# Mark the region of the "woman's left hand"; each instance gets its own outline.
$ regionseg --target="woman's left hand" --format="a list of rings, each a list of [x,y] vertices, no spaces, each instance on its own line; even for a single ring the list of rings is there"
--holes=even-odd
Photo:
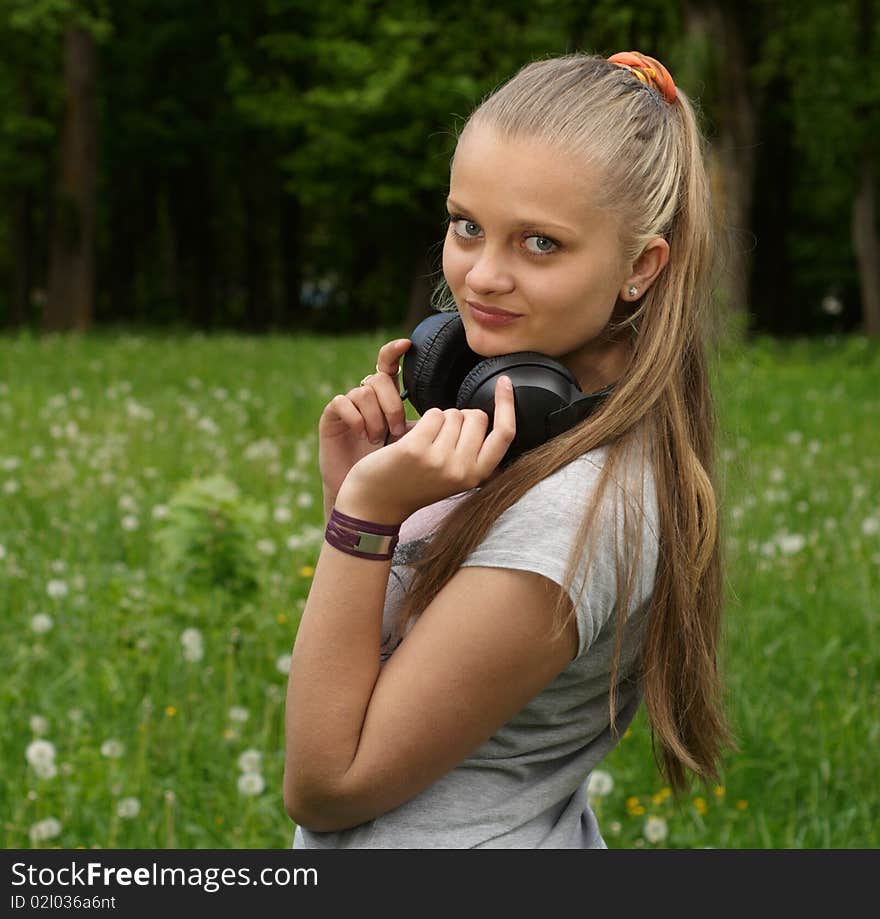
[[[378,523],[401,523],[418,509],[475,487],[490,477],[503,458],[516,433],[514,394],[508,379],[500,376],[495,387],[493,429],[487,437],[488,415],[480,409],[430,409],[397,441],[364,457],[352,467],[337,497],[336,505],[342,512]]]

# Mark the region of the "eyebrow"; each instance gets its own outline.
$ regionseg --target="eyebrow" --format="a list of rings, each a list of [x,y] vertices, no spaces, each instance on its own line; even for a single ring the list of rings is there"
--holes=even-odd
[[[542,227],[550,227],[562,230],[571,233],[577,233],[576,230],[568,226],[545,220],[541,219],[537,220],[522,220],[514,221],[514,226],[518,228],[539,226]],[[448,207],[456,210],[470,213],[472,211],[448,197],[446,203]]]

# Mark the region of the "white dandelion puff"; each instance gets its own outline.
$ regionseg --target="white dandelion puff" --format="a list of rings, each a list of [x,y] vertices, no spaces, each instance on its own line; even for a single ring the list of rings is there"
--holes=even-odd
[[[33,715],[30,719],[30,726],[33,733],[38,736],[48,733],[49,728],[49,722],[43,715]]]
[[[777,543],[781,552],[785,555],[792,555],[802,550],[806,544],[806,540],[804,536],[799,534],[781,534],[777,539]]]
[[[255,749],[247,749],[241,753],[238,759],[238,766],[241,771],[245,773],[256,773],[261,771],[262,753]]]
[[[220,429],[218,425],[210,417],[206,416],[199,419],[197,427],[201,430],[212,436],[218,434]]]
[[[127,531],[132,531],[138,529],[139,525],[139,521],[137,517],[133,515],[127,515],[122,518],[121,523],[122,528]]]
[[[610,773],[596,768],[590,775],[588,780],[587,789],[588,795],[592,797],[604,797],[611,793],[614,787],[614,780]]]
[[[269,539],[261,539],[256,542],[256,547],[261,554],[268,555],[273,555],[276,553],[277,549],[275,542]]]
[[[56,752],[55,746],[49,741],[41,738],[34,740],[27,746],[25,755],[27,760],[34,769],[39,765],[49,763],[54,763]]]
[[[30,626],[33,631],[38,634],[43,634],[49,631],[52,627],[54,622],[51,616],[45,613],[38,613],[33,616],[30,623]]]
[[[866,536],[876,535],[880,530],[880,517],[868,517],[862,522],[861,527],[862,534]]]
[[[249,717],[249,713],[248,709],[240,706],[234,706],[229,709],[228,714],[230,721],[238,723],[243,723],[247,721]]]
[[[289,674],[291,658],[291,654],[281,654],[276,660],[276,669],[283,674]]]
[[[164,504],[158,504],[153,507],[152,512],[152,517],[157,520],[166,519],[169,514],[168,506]]]
[[[298,507],[305,508],[311,507],[314,503],[314,496],[309,492],[303,492],[297,496],[296,502]]]
[[[240,775],[237,783],[240,793],[247,796],[253,796],[258,795],[265,789],[265,781],[262,775],[258,772],[245,772]]]
[[[267,437],[250,444],[244,451],[244,457],[248,460],[277,460],[280,454],[280,450],[276,443]]]
[[[292,518],[292,512],[285,506],[279,506],[274,509],[274,520],[279,523],[288,523]]]
[[[180,640],[183,647],[183,655],[186,660],[192,662],[196,662],[202,659],[204,651],[202,633],[196,628],[191,627],[184,630],[181,636]]]
[[[68,593],[68,585],[64,580],[56,579],[51,579],[47,585],[47,593],[51,598],[56,599],[66,596]]]
[[[124,749],[123,744],[117,739],[110,738],[106,740],[101,744],[100,751],[103,756],[114,759],[119,758],[123,755]]]
[[[664,841],[668,835],[668,826],[665,818],[654,816],[649,816],[645,822],[643,833],[646,840],[650,843],[655,844]]]
[[[53,760],[48,762],[41,762],[34,765],[34,771],[39,778],[46,779],[54,778],[57,774],[58,770]]]
[[[136,817],[140,811],[140,803],[138,798],[129,796],[119,800],[116,810],[117,816],[123,819],[130,819]]]
[[[48,817],[43,820],[39,821],[31,826],[29,833],[30,838],[32,842],[44,841],[58,836],[61,831],[61,824],[55,817]]]

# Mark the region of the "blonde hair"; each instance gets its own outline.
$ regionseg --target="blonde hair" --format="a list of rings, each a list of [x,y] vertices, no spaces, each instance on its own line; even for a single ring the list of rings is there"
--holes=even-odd
[[[638,448],[639,462],[653,465],[658,507],[659,560],[638,660],[638,682],[646,705],[656,763],[677,797],[689,784],[688,770],[705,782],[717,779],[725,746],[736,747],[724,716],[718,655],[723,599],[721,544],[714,481],[714,410],[705,351],[720,327],[714,324],[712,290],[722,245],[704,164],[704,143],[693,104],[680,88],[672,104],[629,72],[599,56],[577,53],[530,63],[481,102],[463,127],[487,126],[507,139],[534,138],[581,159],[604,191],[598,205],[617,217],[626,263],[634,262],[649,240],[660,235],[670,244],[669,263],[636,304],[619,301],[603,334],[628,338],[630,361],[610,398],[584,422],[525,454],[454,506],[413,564],[413,578],[398,620],[399,635],[452,577],[501,514],[541,480],[591,450],[608,445],[608,454],[592,501],[583,516],[553,616],[554,627],[562,630],[574,611],[567,594],[583,557],[588,571],[593,552],[597,511],[611,479],[619,485]],[[625,584],[615,608],[617,628],[610,683],[610,725],[615,730],[615,694],[624,622],[631,605],[641,548],[634,517],[644,497],[623,487],[624,548],[617,556],[618,584]],[[442,280],[431,298],[438,309],[455,308],[448,286]]]

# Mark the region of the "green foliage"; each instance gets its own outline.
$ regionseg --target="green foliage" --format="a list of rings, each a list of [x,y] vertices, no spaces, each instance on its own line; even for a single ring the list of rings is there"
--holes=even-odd
[[[266,507],[242,497],[237,485],[221,474],[205,478],[191,480],[181,484],[168,504],[168,515],[155,534],[155,541],[160,550],[164,575],[173,582],[178,579],[196,588],[219,589],[240,600],[256,593],[260,587],[261,560],[256,545],[267,517]]]
[[[283,848],[291,845],[293,827],[283,807],[284,695],[289,657],[324,538],[315,426],[326,401],[372,369],[378,348],[404,331],[391,328],[368,336],[25,336],[0,338],[0,410],[5,438],[0,461],[0,650],[5,675],[0,684],[0,799],[4,847]],[[877,751],[880,740],[880,463],[874,444],[880,405],[880,343],[856,335],[787,342],[764,339],[725,350],[712,378],[719,412],[718,472],[726,599],[720,660],[727,710],[742,750],[727,757],[721,785],[695,789],[676,809],[654,766],[645,707],[601,767],[613,777],[613,789],[595,804],[600,827],[610,848],[844,849],[880,847]],[[191,535],[181,541],[202,561],[212,511],[245,504],[244,493],[273,510],[263,525],[244,513],[242,544],[264,539],[265,588],[246,602],[198,587],[183,598],[152,538],[177,482],[199,483]],[[56,746],[57,775],[39,776],[25,755],[37,735]],[[261,752],[265,788],[251,795],[241,788],[241,754]],[[61,823],[58,835],[41,842],[29,833],[50,817]],[[666,820],[668,835],[658,843],[647,833],[649,818]],[[132,797],[141,803],[135,816],[123,804]]]
[[[509,0],[503,4],[451,5],[429,0],[361,0],[321,3],[291,0],[207,4],[186,0],[0,0],[0,322],[15,278],[35,291],[46,286],[49,228],[61,208],[55,198],[59,128],[64,105],[62,30],[73,21],[91,30],[100,44],[98,166],[97,319],[230,325],[250,323],[255,330],[289,326],[339,329],[400,321],[422,289],[426,253],[443,238],[443,196],[457,131],[480,99],[530,60],[580,50],[605,54],[636,47],[662,59],[697,106],[711,139],[724,123],[725,44],[691,26],[730,6],[718,0],[711,4],[556,0]],[[861,0],[751,0],[736,11],[748,67],[747,88],[760,157],[770,159],[779,143],[776,130],[791,144],[791,155],[771,170],[770,184],[786,194],[781,228],[771,227],[791,263],[794,293],[817,305],[828,288],[858,286],[848,225],[862,152],[879,130],[880,74],[863,63],[874,59],[880,22],[863,29]],[[331,287],[319,305],[306,303],[304,285]],[[803,330],[822,331],[816,309],[799,312]],[[736,228],[762,244],[763,226]]]

